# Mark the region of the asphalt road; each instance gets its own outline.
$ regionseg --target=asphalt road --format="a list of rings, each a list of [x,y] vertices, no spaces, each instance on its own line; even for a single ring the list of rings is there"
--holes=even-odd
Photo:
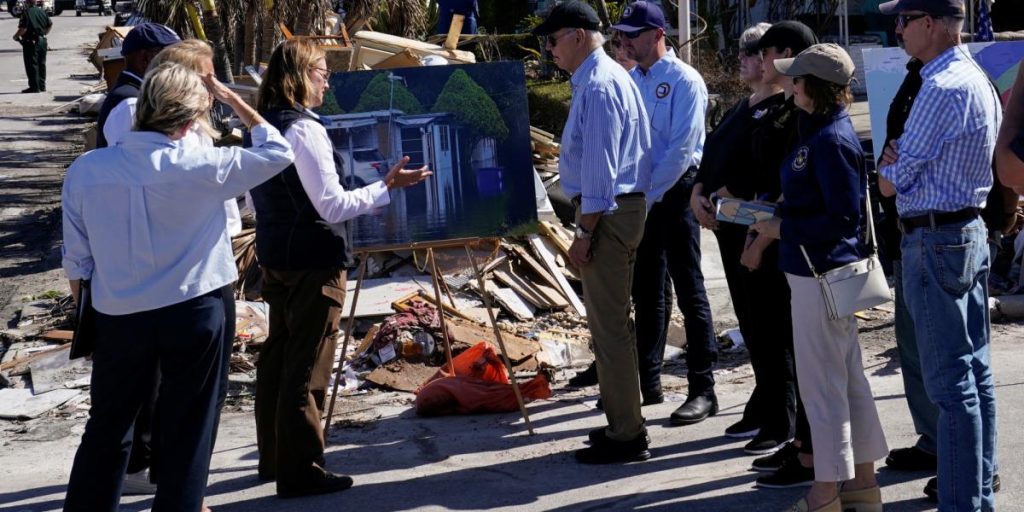
[[[700,424],[686,427],[669,427],[666,417],[683,401],[685,371],[679,363],[671,363],[665,381],[669,402],[644,409],[653,442],[651,461],[621,466],[588,467],[575,464],[571,452],[581,446],[588,430],[604,424],[603,414],[593,408],[596,390],[570,391],[557,387],[554,398],[529,406],[535,436],[529,436],[518,414],[431,418],[418,418],[411,412],[409,395],[378,393],[340,401],[342,425],[331,433],[327,456],[328,467],[353,475],[356,487],[339,494],[287,501],[274,498],[274,485],[257,482],[254,426],[251,409],[226,413],[222,420],[207,493],[208,503],[218,511],[270,511],[515,510],[784,511],[804,490],[755,490],[749,457],[741,453],[742,442],[721,437],[722,430],[737,419],[753,383],[749,365],[722,368],[717,375],[722,413]],[[29,212],[53,213],[55,188],[59,194],[60,174],[47,154],[61,155],[58,164],[72,156],[83,119],[50,113],[56,106],[74,99],[98,78],[79,50],[82,44],[92,42],[110,18],[59,16],[51,40],[49,93],[32,95],[16,93],[25,87],[19,47],[8,37],[0,37],[0,188],[13,175],[30,194],[12,194],[0,189],[0,217],[9,209],[9,218],[0,218],[0,229],[11,221],[32,222]],[[26,430],[18,435],[0,432],[0,511],[59,511],[84,419],[80,418],[26,425],[0,421],[0,431]],[[1021,324],[1000,324],[994,327],[993,358],[997,386],[1000,470],[1004,488],[997,498],[999,511],[1024,511],[1020,425],[1024,424],[1024,339]],[[909,446],[915,438],[904,397],[889,322],[874,324],[864,360],[890,447]],[[929,474],[893,472],[879,469],[887,512],[935,510],[920,492]],[[27,276],[48,272],[50,286],[59,282],[59,270],[53,267],[52,246],[24,256],[42,257],[42,266],[14,265],[9,272],[0,265],[0,284],[25,289]],[[705,236],[706,274],[712,285],[713,307],[723,323],[728,307],[722,298],[722,279],[715,263],[713,237]],[[121,510],[147,510],[152,502],[146,497],[126,497]],[[0,12],[0,36],[14,33],[15,21]]]

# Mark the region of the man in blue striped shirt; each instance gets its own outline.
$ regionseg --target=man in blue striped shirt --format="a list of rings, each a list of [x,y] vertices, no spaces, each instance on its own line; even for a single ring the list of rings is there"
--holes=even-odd
[[[589,327],[593,341],[602,402],[609,426],[590,432],[591,447],[577,451],[578,461],[593,464],[645,460],[650,457],[647,436],[640,410],[641,401],[634,327],[629,315],[633,269],[637,248],[643,235],[647,206],[645,195],[650,190],[651,174],[648,153],[652,142],[641,93],[626,71],[603,51],[598,18],[592,7],[576,0],[557,5],[533,34],[546,37],[546,46],[557,66],[571,74],[572,100],[562,139],[560,178],[564,191],[576,204],[577,233],[569,251],[570,260],[581,272]]]
[[[913,321],[927,396],[939,407],[937,487],[940,511],[994,511],[993,478],[995,467],[995,404],[993,378],[990,366],[987,280],[990,266],[987,229],[979,213],[993,184],[992,160],[1001,114],[1000,100],[990,81],[960,42],[964,13],[963,0],[894,0],[879,6],[884,14],[897,13],[897,34],[903,38],[907,53],[921,61],[923,84],[911,110],[903,135],[883,151],[880,185],[883,194],[896,196],[900,227],[904,234],[901,245],[904,299]]]

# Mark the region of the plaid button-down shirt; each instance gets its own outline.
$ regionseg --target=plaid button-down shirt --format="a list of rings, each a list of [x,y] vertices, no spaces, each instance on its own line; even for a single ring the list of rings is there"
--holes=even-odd
[[[949,212],[971,207],[983,207],[988,193],[993,184],[992,161],[995,142],[1002,115],[999,97],[987,77],[970,55],[965,46],[949,48],[922,68],[923,85],[910,113],[904,134],[897,140],[899,157],[895,164],[880,168],[881,174],[895,185],[897,192],[897,210],[901,216],[912,216],[930,212]]]

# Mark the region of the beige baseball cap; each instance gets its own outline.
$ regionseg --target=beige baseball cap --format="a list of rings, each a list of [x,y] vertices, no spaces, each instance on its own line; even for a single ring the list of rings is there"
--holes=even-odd
[[[811,75],[826,81],[842,85],[848,85],[853,78],[855,66],[849,54],[840,46],[832,43],[824,43],[811,46],[793,58],[777,59],[773,63],[778,72],[787,76],[800,76]]]

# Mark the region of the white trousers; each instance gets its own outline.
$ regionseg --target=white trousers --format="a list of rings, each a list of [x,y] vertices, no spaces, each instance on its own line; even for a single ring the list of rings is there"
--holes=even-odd
[[[811,430],[815,475],[815,480],[823,482],[840,482],[854,478],[854,464],[873,462],[886,456],[888,449],[868,381],[864,373],[856,320],[853,316],[831,321],[825,308],[818,283],[814,278],[787,274],[791,295],[794,346],[799,389]]]

